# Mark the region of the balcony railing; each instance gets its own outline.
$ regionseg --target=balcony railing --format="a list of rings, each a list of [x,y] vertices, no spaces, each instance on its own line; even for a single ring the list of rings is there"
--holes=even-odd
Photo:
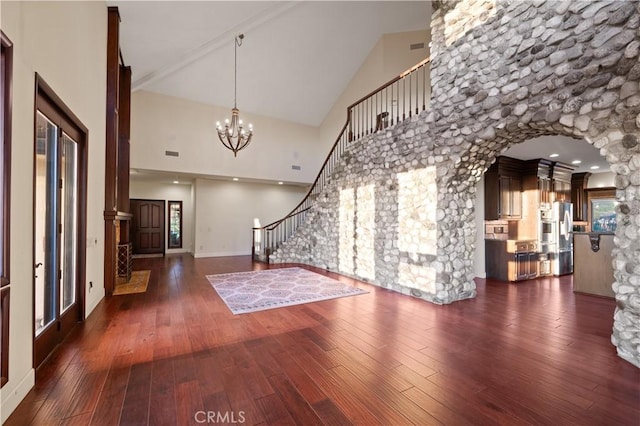
[[[343,154],[351,142],[380,131],[412,117],[427,109],[430,96],[429,57],[402,74],[355,102],[347,108],[347,120],[323,164],[317,177],[303,200],[285,217],[265,226],[253,228],[253,244],[252,251],[253,259],[257,261],[269,262],[269,257],[295,232],[299,225],[305,222],[306,214],[327,185]]]

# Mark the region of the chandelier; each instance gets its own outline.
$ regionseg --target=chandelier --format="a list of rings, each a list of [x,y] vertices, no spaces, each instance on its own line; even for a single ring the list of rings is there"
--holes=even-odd
[[[236,105],[237,91],[237,47],[242,45],[244,34],[240,34],[235,37],[234,50],[234,105],[230,122],[227,118],[223,127],[220,122],[216,122],[216,127],[219,138],[223,145],[234,153],[234,157],[237,156],[237,152],[245,148],[251,141],[253,133],[253,128],[252,124],[248,124],[248,131],[243,128],[243,122],[239,117],[239,110]]]

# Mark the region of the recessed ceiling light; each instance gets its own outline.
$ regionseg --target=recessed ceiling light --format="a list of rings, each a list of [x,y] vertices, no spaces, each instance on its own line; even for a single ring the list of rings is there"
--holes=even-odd
[[[279,180],[278,185],[283,185],[283,183],[284,182],[280,181]]]
[[[590,169],[592,170],[596,170],[600,168],[600,166],[594,165],[595,166],[591,166]]]
[[[233,181],[239,181],[239,178],[235,177],[234,176]]]
[[[174,179],[173,184],[179,184],[179,181],[175,180]]]
[[[574,160],[573,159],[572,164],[576,165],[581,164],[581,160]]]
[[[555,153],[551,154],[548,156],[551,158],[555,158],[559,156],[559,154]]]

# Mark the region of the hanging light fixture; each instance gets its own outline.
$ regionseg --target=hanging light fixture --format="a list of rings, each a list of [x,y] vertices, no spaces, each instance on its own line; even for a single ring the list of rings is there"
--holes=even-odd
[[[251,141],[253,133],[253,126],[249,123],[247,131],[243,127],[243,122],[239,117],[239,110],[236,105],[237,91],[237,47],[241,46],[244,38],[244,34],[240,34],[235,37],[234,48],[234,106],[232,110],[231,122],[227,118],[223,127],[220,122],[215,123],[219,138],[223,145],[234,153],[234,157],[237,156],[237,152],[245,148]]]

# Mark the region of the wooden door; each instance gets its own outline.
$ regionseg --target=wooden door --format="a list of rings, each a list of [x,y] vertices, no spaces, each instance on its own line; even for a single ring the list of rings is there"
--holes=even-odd
[[[133,239],[133,254],[164,254],[165,250],[165,228],[164,221],[165,202],[162,200],[150,200],[132,199],[130,201],[131,211],[133,215],[132,219]]]

